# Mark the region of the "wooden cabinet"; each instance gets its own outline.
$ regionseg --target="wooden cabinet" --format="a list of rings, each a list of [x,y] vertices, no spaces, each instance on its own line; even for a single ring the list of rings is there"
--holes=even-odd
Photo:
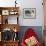
[[[4,41],[6,42],[2,41],[4,42],[0,42],[0,46],[18,46],[18,42],[20,41]]]
[[[3,43],[3,46],[18,46],[18,41],[6,41],[1,43]]]
[[[1,38],[0,39],[2,40],[0,41],[0,46],[18,46],[19,39],[16,40],[16,37],[18,37],[17,35],[18,35],[18,31],[19,31],[18,17],[19,17],[19,7],[0,7],[0,32],[2,33],[0,34],[1,35]],[[7,33],[4,35],[5,32]],[[2,35],[4,35],[3,38]],[[12,34],[10,34],[12,32]],[[7,36],[5,36],[6,34]],[[4,36],[6,37],[4,38]],[[9,39],[11,37],[11,39]],[[8,39],[8,41],[7,40]],[[6,39],[6,40],[5,40]]]

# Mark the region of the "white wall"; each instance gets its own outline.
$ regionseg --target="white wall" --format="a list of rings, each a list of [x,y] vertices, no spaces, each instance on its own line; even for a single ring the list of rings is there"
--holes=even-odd
[[[43,26],[43,11],[42,0],[26,0],[22,1],[23,0],[19,1],[21,4],[21,12],[20,15],[21,13],[20,19],[20,24],[21,22],[20,26],[21,25],[24,26],[22,25],[26,26],[24,25],[29,26]],[[23,16],[23,8],[36,8],[36,19],[24,19]]]
[[[43,11],[42,0],[17,0],[18,5],[16,5],[20,7],[20,11],[19,24],[22,26],[43,26]],[[23,9],[25,8],[36,8],[36,19],[24,19],[23,16]],[[8,6],[15,6],[15,5],[14,1],[16,0],[8,0],[10,1],[6,0],[0,0],[0,6],[4,7],[5,5],[5,7]]]

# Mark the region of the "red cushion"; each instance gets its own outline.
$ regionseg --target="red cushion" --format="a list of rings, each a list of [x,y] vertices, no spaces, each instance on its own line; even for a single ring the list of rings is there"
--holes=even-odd
[[[22,43],[21,41],[22,46],[26,46],[25,39],[29,39],[27,38],[34,36],[36,37],[37,36],[35,32],[34,32],[32,28],[28,28],[25,33],[23,38],[22,39]],[[37,45],[36,44],[36,46],[37,46]]]

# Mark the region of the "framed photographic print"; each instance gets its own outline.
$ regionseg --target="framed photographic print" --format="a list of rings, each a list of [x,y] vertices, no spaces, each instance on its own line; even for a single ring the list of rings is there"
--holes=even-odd
[[[9,10],[2,10],[2,15],[9,15]]]
[[[23,15],[25,19],[35,19],[36,17],[36,8],[24,8],[23,11]]]

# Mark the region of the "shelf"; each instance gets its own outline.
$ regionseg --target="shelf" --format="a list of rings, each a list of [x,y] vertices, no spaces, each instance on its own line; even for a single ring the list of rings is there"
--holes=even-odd
[[[0,7],[0,14],[2,14],[2,16],[4,15],[8,16],[6,15],[17,15],[18,16],[19,15],[18,10],[19,12],[19,7]]]
[[[19,40],[14,40],[16,41],[9,40],[11,41],[2,41],[5,43],[14,43],[12,42],[16,43],[14,42],[19,42]]]
[[[20,7],[0,7],[1,10],[4,10],[9,9],[7,10],[11,9],[9,10],[14,9],[18,9]]]
[[[12,29],[14,31],[15,28],[18,32],[19,30],[19,25],[17,24],[0,24],[1,30],[1,31],[6,28]]]
[[[17,39],[18,38],[18,32],[20,28],[18,23],[18,16],[19,16],[19,7],[0,7],[0,31],[1,33],[0,34],[1,39],[0,39],[0,46],[18,46],[19,39]],[[7,35],[7,39],[5,35]],[[6,31],[6,32],[5,32]],[[13,31],[13,32],[12,32]],[[11,32],[12,32],[12,33]],[[6,34],[5,33],[6,33]],[[4,34],[5,34],[5,35]],[[5,38],[6,38],[6,39]],[[14,40],[15,39],[15,40]]]
[[[7,23],[7,24],[18,24],[18,16],[19,16],[19,7],[0,7],[0,16],[1,16],[0,20],[1,21],[0,24],[6,24]],[[11,19],[12,17],[15,17],[13,19]],[[8,17],[11,17],[11,18]],[[16,17],[17,16],[17,17]],[[16,19],[15,19],[16,18]],[[10,22],[11,21],[11,22]]]

